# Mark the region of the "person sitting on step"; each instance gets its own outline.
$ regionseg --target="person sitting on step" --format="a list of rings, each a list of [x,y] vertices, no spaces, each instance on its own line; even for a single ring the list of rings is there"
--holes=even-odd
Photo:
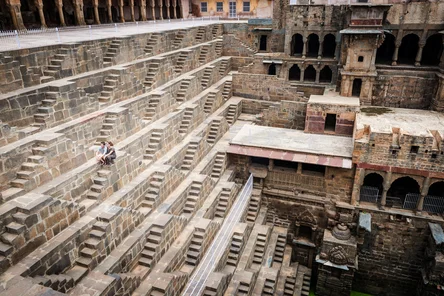
[[[96,158],[98,162],[98,163],[103,164],[105,163],[103,156],[107,154],[107,147],[105,142],[101,142],[100,146],[96,153]]]
[[[114,159],[116,159],[116,152],[112,142],[110,140],[107,144],[107,153],[104,157],[105,163],[107,165],[113,164],[114,163]]]

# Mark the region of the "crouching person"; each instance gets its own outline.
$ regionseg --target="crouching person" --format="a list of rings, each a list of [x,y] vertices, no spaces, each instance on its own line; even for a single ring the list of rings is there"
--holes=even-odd
[[[105,142],[101,142],[100,146],[96,153],[96,158],[98,163],[101,164],[105,164],[105,160],[104,157],[107,153],[107,146]]]
[[[107,152],[105,156],[104,155],[105,163],[107,165],[113,164],[115,159],[116,159],[116,152],[112,142],[108,142],[107,145]]]

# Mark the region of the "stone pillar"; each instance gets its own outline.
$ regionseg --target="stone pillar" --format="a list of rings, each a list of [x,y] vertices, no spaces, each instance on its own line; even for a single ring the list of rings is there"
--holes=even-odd
[[[399,48],[401,44],[400,42],[396,42],[395,47],[395,48],[392,59],[392,65],[395,66],[397,65],[398,56]]]
[[[150,2],[152,9],[153,20],[156,20],[155,9],[155,0],[151,0],[151,4]]]
[[[118,2],[119,10],[120,18],[120,22],[124,23],[125,22],[124,13],[123,7],[124,5],[123,0],[119,0]]]
[[[320,69],[318,68],[316,68],[316,74],[315,83],[319,83],[320,75]]]
[[[334,59],[338,60],[339,62],[340,53],[341,39],[341,35],[339,32],[338,35],[336,37],[336,46],[335,50]]]
[[[274,166],[274,160],[273,159],[269,159],[269,163],[268,170],[271,171],[273,170]]]
[[[354,205],[358,205],[360,201],[360,190],[364,182],[365,176],[365,169],[361,168],[357,168],[359,169],[356,169],[353,187],[351,200],[351,204]]]
[[[99,16],[98,7],[98,0],[93,0],[94,13],[95,23],[96,24],[101,24]]]
[[[112,4],[111,0],[107,0],[107,9],[109,21],[111,23],[113,23],[112,12]]]
[[[306,58],[307,42],[308,39],[305,37],[303,39],[303,47],[302,54],[302,58]]]
[[[417,214],[420,214],[423,209],[423,205],[425,196],[429,193],[428,192],[430,185],[430,177],[426,177],[423,182],[422,191],[421,189],[420,199],[418,200],[417,209]]]
[[[302,68],[301,66],[300,72],[301,76],[300,74],[300,82],[303,82],[304,80],[304,76],[305,68]]]
[[[86,25],[84,18],[83,7],[83,0],[77,0],[73,1],[76,25],[82,26]]]
[[[170,19],[170,2],[169,4],[170,0],[166,0],[167,19]]]
[[[159,19],[161,20],[165,19],[163,17],[163,1],[161,0],[159,0]]]
[[[322,58],[323,46],[323,41],[321,42],[320,43],[318,51],[318,57],[316,58],[320,59]]]
[[[386,204],[386,201],[387,193],[390,187],[391,183],[391,177],[392,173],[391,172],[387,172],[385,178],[384,177],[383,189],[383,193],[381,199],[381,209],[385,209],[384,208]]]
[[[421,65],[422,55],[423,49],[425,45],[425,43],[420,43],[419,46],[415,61],[415,66],[419,66]]]
[[[24,25],[20,8],[21,6],[19,1],[18,4],[14,3],[10,3],[10,1],[11,0],[7,1],[7,6],[9,7],[10,13],[14,28],[18,30],[22,30],[26,29]]]
[[[135,22],[135,18],[134,5],[134,0],[130,0],[130,4],[131,20],[133,22]]]
[[[437,73],[438,81],[438,88],[435,97],[432,102],[432,110],[442,112],[444,111],[444,75]]]
[[[140,0],[140,21],[145,21],[147,20],[146,15],[146,0]]]
[[[176,19],[177,19],[177,11],[176,6],[177,8],[177,4],[176,0],[172,0],[173,12],[173,18]]]
[[[47,27],[45,17],[43,11],[43,4],[42,0],[36,0],[35,2],[35,6],[37,7],[39,14],[40,21],[41,23],[41,27],[45,28]]]
[[[63,1],[61,0],[55,0],[55,4],[57,8],[60,20],[60,26],[66,26],[65,19],[64,20],[63,5]]]

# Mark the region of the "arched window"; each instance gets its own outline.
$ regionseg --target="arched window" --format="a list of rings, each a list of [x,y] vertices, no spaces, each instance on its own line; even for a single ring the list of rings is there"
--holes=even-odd
[[[361,90],[362,84],[362,79],[358,78],[355,78],[353,81],[352,92],[352,96],[359,97],[360,97]]]
[[[440,182],[433,183],[429,188],[427,196],[428,195],[433,196],[444,197],[444,182],[442,181],[438,181]]]
[[[370,202],[374,203],[378,203],[377,202],[382,193],[384,180],[382,176],[379,174],[375,173],[371,173],[366,176],[365,176],[363,184],[360,190],[360,201]]]
[[[407,194],[420,194],[420,187],[416,180],[410,177],[406,176],[395,180],[391,185],[387,193],[387,206],[391,206],[402,207],[404,206],[404,202]]]
[[[289,73],[289,80],[295,80],[299,81],[301,76],[301,72],[299,67],[297,66],[299,65],[294,65],[290,68]]]
[[[276,75],[276,66],[273,62],[272,65],[271,63],[268,69],[268,75]]]
[[[441,34],[434,34],[428,38],[425,45],[423,49],[422,58],[421,64],[426,65],[439,65],[441,56],[443,52],[443,39]]]
[[[384,41],[381,46],[377,49],[376,59],[376,63],[381,64],[391,64],[395,48],[395,37],[391,34],[385,33],[384,36]]]
[[[294,34],[292,38],[291,49],[291,55],[297,55],[295,56],[302,55],[303,47],[303,39],[302,35],[298,34]]]
[[[312,65],[310,65],[305,69],[304,74],[304,81],[313,82],[316,80],[316,71]]]
[[[319,82],[324,83],[331,83],[332,79],[332,71],[329,66],[324,66],[324,68],[320,71]]]
[[[317,57],[318,55],[320,43],[319,45],[319,36],[315,34],[310,34],[308,37],[307,42],[308,40],[307,56],[313,57]]]
[[[399,49],[398,56],[398,62],[401,64],[409,64],[414,65],[415,61],[419,46],[418,47],[419,37],[415,34],[407,34],[402,40],[401,45]]]
[[[323,46],[323,57],[329,57],[333,58],[335,54],[336,46],[336,39],[334,35],[332,34],[328,34],[324,37]]]

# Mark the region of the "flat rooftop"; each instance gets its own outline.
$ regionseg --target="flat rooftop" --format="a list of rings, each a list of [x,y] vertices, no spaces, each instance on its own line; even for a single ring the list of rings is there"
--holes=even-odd
[[[444,135],[444,114],[434,111],[410,109],[378,107],[362,107],[360,113],[357,114],[356,123],[357,121],[357,130],[362,129],[366,126],[370,126],[371,132],[380,133],[392,133],[392,128],[400,128],[402,134],[405,134],[417,136],[424,136],[428,137],[432,136],[429,130],[435,130]]]
[[[311,95],[308,101],[308,104],[316,104],[333,105],[346,106],[355,107],[359,107],[360,105],[360,101],[358,97],[347,97],[336,95],[336,93],[331,92],[331,93],[320,95]]]
[[[336,167],[351,168],[351,161],[353,149],[353,139],[349,137],[303,133],[303,131],[271,127],[252,125],[244,125],[242,128],[230,142],[230,147],[228,152],[236,154],[265,157],[276,159],[281,159],[289,161],[311,163]]]

